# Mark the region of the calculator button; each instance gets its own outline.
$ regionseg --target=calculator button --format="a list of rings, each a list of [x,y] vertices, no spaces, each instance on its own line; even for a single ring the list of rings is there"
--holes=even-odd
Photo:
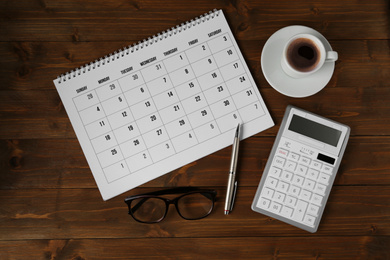
[[[278,181],[277,179],[270,177],[268,177],[266,182],[266,186],[271,188],[274,189],[275,189]]]
[[[304,178],[300,176],[296,175],[295,174],[292,180],[292,183],[298,186],[302,186],[303,184]]]
[[[317,180],[319,173],[319,171],[313,169],[309,169],[307,174],[307,178],[309,178],[313,180]]]
[[[296,153],[291,152],[288,157],[290,159],[295,160],[293,161],[298,161],[300,157],[300,155]]]
[[[318,182],[322,183],[326,185],[330,184],[329,183],[330,176],[324,173],[320,173],[320,175],[318,179]]]
[[[314,226],[315,220],[316,218],[312,216],[308,215],[307,214],[304,218],[303,222],[305,222],[303,223],[310,226]]]
[[[303,217],[305,213],[306,209],[308,205],[308,203],[304,201],[300,200],[298,200],[298,201],[295,212],[294,211],[293,219],[295,219],[297,221],[302,222]]]
[[[283,202],[285,198],[285,194],[284,194],[280,192],[275,192],[274,197],[273,195],[273,199],[277,202],[283,203]]]
[[[311,204],[310,204],[307,211],[307,214],[309,214],[313,216],[318,216],[319,208],[318,206]]]
[[[273,190],[269,188],[264,188],[264,190],[262,194],[262,196],[268,198],[272,198],[273,194],[274,194],[274,190]]]
[[[317,194],[313,194],[313,196],[311,200],[312,203],[316,205],[321,206],[322,204],[323,197]]]
[[[278,203],[272,202],[271,201],[270,210],[275,213],[279,213],[281,209],[281,207],[282,205]]]
[[[271,168],[269,172],[270,175],[276,177],[276,178],[280,177],[281,172],[282,170],[278,168],[274,167],[271,167]]]
[[[281,215],[287,217],[287,218],[291,218],[293,211],[293,209],[289,207],[285,206],[283,206],[281,211]]]
[[[301,163],[305,165],[309,165],[311,161],[312,160],[306,157],[304,157],[302,156],[299,161]]]
[[[279,147],[276,153],[278,155],[283,157],[287,157],[287,156],[289,152],[287,150],[280,148]]]
[[[320,170],[322,165],[323,164],[317,161],[312,161],[310,165],[312,168]]]
[[[295,172],[297,172],[295,173],[301,176],[306,176],[306,175],[308,168],[308,167],[302,165],[298,165],[298,166]]]
[[[321,171],[327,174],[332,175],[333,171],[333,167],[327,166],[328,165],[323,165],[322,169]]]
[[[291,187],[290,185],[289,194],[293,195],[297,197],[299,194],[301,189],[298,187],[292,185]]]
[[[297,201],[297,199],[293,197],[289,196],[287,196],[285,202],[286,205],[288,206],[295,207],[295,205]]]
[[[312,193],[306,190],[302,190],[300,194],[300,197],[299,198],[306,201],[310,201],[310,200]]]
[[[293,172],[295,171],[297,164],[297,163],[291,161],[287,161],[286,166],[285,164],[285,169],[290,171]]]
[[[289,184],[282,181],[279,181],[279,182],[276,188],[278,191],[286,193],[288,189],[289,185]]]
[[[317,183],[315,188],[314,191],[315,192],[318,194],[323,195],[325,195],[326,186],[322,184],[318,183]]]
[[[270,204],[270,200],[263,198],[262,198],[258,201],[257,206],[257,207],[261,208],[268,209]]]
[[[304,183],[303,184],[303,188],[304,188],[311,191],[313,190],[315,186],[315,182],[309,179],[305,179]]]
[[[285,148],[290,149],[291,149],[292,144],[290,143],[292,142],[286,141],[281,145]]]
[[[276,158],[275,156],[274,165],[278,167],[283,167],[285,163],[286,160],[285,159],[278,156]]]
[[[289,182],[291,181],[293,175],[292,173],[287,171],[283,171],[281,177],[282,180]]]

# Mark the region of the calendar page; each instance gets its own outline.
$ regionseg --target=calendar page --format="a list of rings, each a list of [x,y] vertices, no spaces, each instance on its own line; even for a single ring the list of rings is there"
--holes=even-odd
[[[67,112],[102,196],[106,200],[232,144],[235,129],[238,123],[242,124],[241,140],[275,125],[272,120],[224,16],[222,10],[217,10],[150,38],[138,44],[120,51],[61,76],[54,82]],[[225,163],[228,172],[229,162]]]

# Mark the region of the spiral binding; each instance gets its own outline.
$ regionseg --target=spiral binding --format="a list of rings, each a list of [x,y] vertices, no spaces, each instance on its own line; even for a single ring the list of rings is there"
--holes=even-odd
[[[190,28],[197,25],[209,20],[220,14],[221,10],[214,9],[214,10],[199,16],[186,22],[171,28],[158,34],[128,46],[111,53],[92,62],[86,64],[69,72],[62,74],[57,77],[57,83],[61,83],[86,73],[99,67],[107,64],[139,50],[177,34]]]

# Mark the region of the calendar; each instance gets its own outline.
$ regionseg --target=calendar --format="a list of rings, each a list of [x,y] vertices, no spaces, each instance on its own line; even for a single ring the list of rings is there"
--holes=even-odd
[[[235,129],[238,123],[242,124],[241,139],[249,137],[274,125],[269,113],[230,29],[222,11],[215,10],[206,14],[93,62],[58,77],[54,82],[87,160],[103,199],[109,199],[232,144]]]

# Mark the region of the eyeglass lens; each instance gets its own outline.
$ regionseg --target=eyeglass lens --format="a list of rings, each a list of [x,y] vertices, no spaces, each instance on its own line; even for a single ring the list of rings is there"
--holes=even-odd
[[[137,220],[142,222],[146,222],[150,223],[157,222],[161,221],[164,217],[166,213],[166,209],[167,207],[165,202],[163,199],[155,197],[152,197],[148,198],[139,198],[132,201],[131,204],[132,207],[136,205],[140,206],[134,210],[132,210],[132,216]]]
[[[189,193],[178,198],[176,202],[176,208],[179,213],[183,218],[191,220],[199,219],[207,216],[211,211],[213,207],[213,195],[209,193]],[[155,223],[161,221],[165,216],[168,208],[166,203],[164,199],[157,197],[141,197],[131,201],[131,206],[130,206],[132,215],[135,219],[141,222],[150,223]]]
[[[210,194],[206,193],[193,193],[182,196],[177,202],[177,209],[182,216],[187,219],[198,219],[207,216],[211,212],[213,205],[213,200]]]

